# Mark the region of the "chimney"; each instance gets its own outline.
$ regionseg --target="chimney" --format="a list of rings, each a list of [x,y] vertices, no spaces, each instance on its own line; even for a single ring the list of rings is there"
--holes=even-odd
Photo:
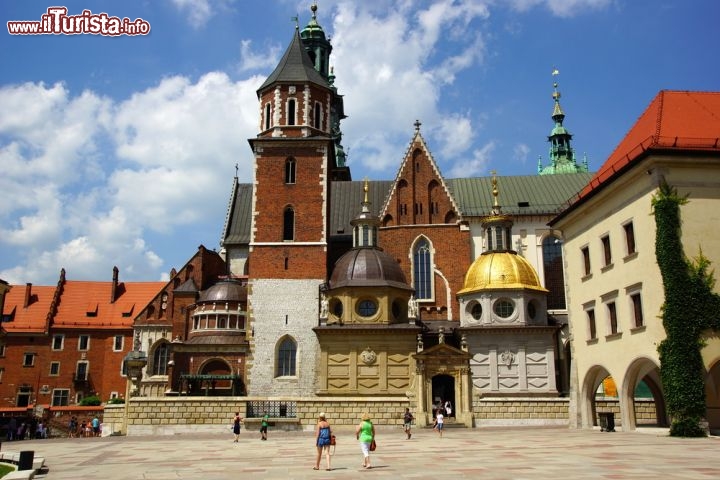
[[[116,299],[117,288],[118,284],[118,275],[119,271],[117,266],[113,266],[113,274],[111,292],[111,296],[110,303],[114,303]]]
[[[25,297],[24,300],[24,308],[26,308],[30,305],[31,301],[32,291],[32,283],[26,283]]]

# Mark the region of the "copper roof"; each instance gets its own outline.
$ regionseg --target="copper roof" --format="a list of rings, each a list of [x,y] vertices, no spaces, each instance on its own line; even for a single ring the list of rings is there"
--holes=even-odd
[[[410,290],[413,288],[408,285],[398,262],[390,255],[377,248],[354,248],[339,258],[334,267],[329,283],[330,289],[349,286],[391,286]]]

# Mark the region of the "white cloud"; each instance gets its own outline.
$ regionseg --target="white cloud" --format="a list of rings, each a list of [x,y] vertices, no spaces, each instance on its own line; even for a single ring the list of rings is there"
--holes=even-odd
[[[240,62],[238,66],[238,71],[241,72],[251,71],[263,69],[274,69],[280,59],[281,51],[281,46],[273,46],[265,52],[256,53],[251,50],[252,40],[242,40],[240,48]]]
[[[486,144],[479,149],[474,150],[471,157],[467,159],[462,159],[455,162],[447,175],[448,178],[454,178],[480,176],[488,173],[487,169],[491,162],[491,155],[495,147],[495,143],[491,141]]]
[[[529,146],[523,143],[519,143],[513,147],[513,161],[521,164],[525,164],[527,160],[528,154],[530,153],[531,149]]]
[[[585,13],[591,10],[597,10],[602,9],[612,4],[614,0],[509,0],[511,5],[517,10],[522,12],[527,11],[537,6],[541,6],[547,8],[555,15],[561,17],[571,17],[576,15]]]

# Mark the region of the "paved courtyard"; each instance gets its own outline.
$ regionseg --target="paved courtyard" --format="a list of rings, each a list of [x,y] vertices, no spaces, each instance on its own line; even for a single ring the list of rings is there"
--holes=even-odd
[[[337,430],[338,444],[332,459],[332,471],[325,471],[324,459],[319,471],[313,471],[315,449],[311,433],[270,431],[268,441],[260,441],[258,432],[242,431],[240,443],[233,443],[230,431],[224,428],[216,434],[139,437],[118,437],[38,440],[2,443],[2,450],[31,450],[46,460],[47,472],[34,478],[115,480],[144,479],[166,480],[181,479],[294,479],[371,478],[420,479],[426,478],[481,479],[713,479],[720,479],[720,438],[688,439],[670,438],[664,430],[651,429],[635,432],[604,433],[597,430],[569,430],[565,428],[515,428],[447,429],[441,440],[435,432],[426,429],[416,430],[411,440],[406,440],[401,428],[382,430],[377,433],[378,450],[372,455],[372,470],[362,470],[360,449],[351,429]]]

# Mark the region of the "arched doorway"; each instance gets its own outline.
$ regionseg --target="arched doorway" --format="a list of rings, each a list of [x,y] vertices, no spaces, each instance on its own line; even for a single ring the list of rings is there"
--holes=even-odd
[[[449,401],[452,408],[449,417],[455,417],[455,407],[456,403],[455,398],[455,382],[452,376],[444,374],[434,375],[432,379],[432,393],[433,415],[435,415],[438,406],[445,408],[446,402]],[[444,416],[447,413],[443,411]]]
[[[664,427],[668,426],[666,410],[660,377],[659,367],[649,358],[639,358],[630,365],[624,379],[622,391],[623,398],[620,399],[621,405],[623,429],[630,430],[644,426],[657,426]]]
[[[587,373],[583,382],[581,411],[582,417],[582,426],[586,428],[599,425],[598,411],[604,413],[609,411],[610,406],[613,402],[617,404],[617,393],[605,388],[607,383],[608,387],[615,384],[610,382],[605,382],[608,379],[612,380],[608,370],[601,366],[593,366]]]

